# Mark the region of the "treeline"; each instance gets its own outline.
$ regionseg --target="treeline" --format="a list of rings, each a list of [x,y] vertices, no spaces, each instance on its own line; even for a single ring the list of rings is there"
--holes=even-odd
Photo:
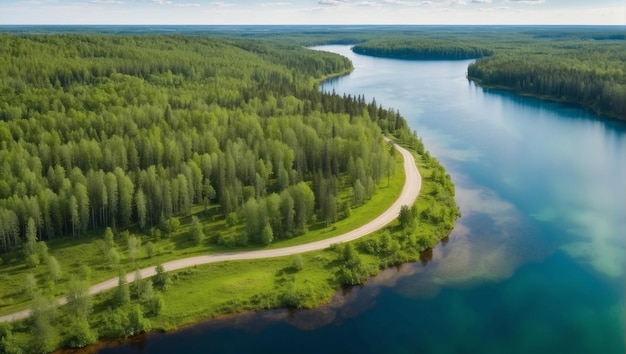
[[[454,32],[422,31],[382,34],[377,38],[354,46],[353,51],[359,54],[403,59],[432,60],[479,59],[468,66],[467,77],[482,85],[510,90],[522,94],[578,105],[602,115],[624,120],[626,116],[626,66],[626,49],[623,30],[602,28],[541,28],[497,29],[486,27],[464,31]]]
[[[456,41],[445,40],[441,41],[433,39],[423,39],[416,38],[412,39],[398,39],[374,40],[352,46],[352,51],[358,54],[380,57],[394,58],[412,60],[459,60],[479,58],[492,55],[492,50]]]
[[[223,216],[244,215],[247,223],[245,237],[227,242],[271,242],[272,238],[289,237],[304,232],[312,217],[331,223],[348,204],[339,205],[338,191],[343,187],[353,191],[352,203],[360,204],[371,196],[379,180],[388,174],[392,164],[389,146],[382,139],[382,131],[395,134],[418,143],[400,116],[363,99],[318,92],[314,79],[352,69],[348,60],[339,56],[290,46],[273,46],[245,40],[174,36],[0,35],[0,250],[9,251],[22,247],[30,234],[43,241],[64,235],[83,237],[89,230],[103,227],[124,228],[134,223],[142,229],[166,227],[173,216],[188,213],[193,205],[219,205]]]
[[[597,113],[616,118],[626,120],[626,53],[621,53],[622,60],[615,56],[598,53],[592,54],[588,53],[587,58],[567,57],[552,55],[529,55],[521,56],[502,53],[493,57],[481,59],[469,65],[467,74],[469,78],[483,85],[488,86],[502,87],[523,94],[527,94],[583,106]]]

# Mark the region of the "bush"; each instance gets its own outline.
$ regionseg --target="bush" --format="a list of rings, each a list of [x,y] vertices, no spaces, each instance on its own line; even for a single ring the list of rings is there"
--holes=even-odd
[[[156,269],[156,274],[153,279],[153,284],[157,287],[164,291],[167,289],[170,284],[171,281],[168,273],[167,272],[166,273],[162,264],[157,264]]]
[[[297,254],[292,258],[291,269],[292,269],[296,271],[299,271],[303,269],[303,260],[301,256],[302,255]]]
[[[87,345],[92,344],[96,342],[98,338],[97,334],[90,326],[86,318],[79,318],[73,317],[73,323],[70,324],[69,329],[69,335],[66,340],[67,346],[74,348],[81,348]]]
[[[144,305],[144,308],[146,316],[151,317],[155,317],[159,315],[164,307],[164,301],[163,297],[159,294],[154,294],[151,298],[146,301]]]
[[[312,298],[312,290],[309,288],[304,288],[304,289],[296,287],[293,283],[289,283],[286,287],[285,291],[281,294],[280,298],[283,306],[295,308],[299,309],[306,307],[306,303]]]
[[[12,325],[8,322],[0,323],[0,353],[13,354],[19,354],[23,353],[22,349],[18,345],[15,340],[12,333]]]
[[[146,252],[147,257],[151,259],[152,258],[153,258],[155,254],[155,250],[154,245],[152,242],[148,241],[145,245],[144,247]]]
[[[246,246],[248,243],[248,233],[244,230],[239,233],[236,238],[236,244],[242,246]]]
[[[40,264],[40,259],[38,255],[36,254],[32,254],[27,257],[26,262],[28,266],[28,267],[33,268]]]
[[[102,321],[104,323],[103,327],[104,331],[103,336],[112,338],[132,336],[149,330],[151,326],[150,321],[145,318],[140,306],[136,304],[129,305],[113,310],[106,311]]]
[[[150,328],[150,321],[144,318],[143,313],[139,305],[135,304],[127,307],[126,311],[128,322],[126,328],[126,335],[131,336],[144,332]]]

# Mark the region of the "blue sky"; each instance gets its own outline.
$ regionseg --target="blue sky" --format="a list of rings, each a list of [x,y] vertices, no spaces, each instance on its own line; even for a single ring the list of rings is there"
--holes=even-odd
[[[248,0],[0,0],[0,24],[532,24],[626,24],[626,2],[622,0],[262,0],[258,1]]]

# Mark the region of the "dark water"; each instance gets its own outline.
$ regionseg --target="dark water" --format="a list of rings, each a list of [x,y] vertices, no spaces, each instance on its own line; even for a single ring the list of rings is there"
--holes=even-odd
[[[463,214],[446,243],[435,247],[430,261],[387,270],[362,287],[337,295],[329,306],[312,311],[275,310],[210,321],[168,335],[154,334],[125,346],[103,349],[101,353],[165,353],[176,352],[253,353],[541,353],[624,353],[625,240],[626,228],[626,124],[602,119],[579,109],[474,87],[464,76],[468,62],[411,62],[353,55],[347,46],[327,46],[317,48],[337,52],[353,59],[356,69],[351,75],[326,83],[322,89],[374,97],[379,104],[399,109],[426,144],[428,149],[445,164],[457,187],[457,200]]]

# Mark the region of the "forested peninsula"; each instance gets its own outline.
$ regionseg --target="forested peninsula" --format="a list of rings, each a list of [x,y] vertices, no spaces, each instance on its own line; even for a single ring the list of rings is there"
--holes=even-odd
[[[492,50],[457,41],[451,40],[440,41],[435,39],[427,39],[414,38],[410,39],[399,39],[387,40],[381,39],[368,41],[364,43],[355,45],[352,48],[353,52],[364,55],[411,60],[455,60],[474,59],[492,55]]]
[[[503,29],[498,30],[488,27],[471,31],[455,32],[420,31],[391,35],[386,38],[379,38],[354,45],[353,51],[359,54],[402,59],[431,60],[477,59],[467,69],[467,77],[484,87],[510,90],[519,94],[581,106],[598,114],[626,121],[626,47],[623,28],[609,29],[605,28]]]
[[[459,214],[454,199],[454,187],[444,169],[427,151],[399,113],[358,97],[319,92],[318,81],[353,70],[348,58],[275,42],[191,35],[1,34],[0,39],[0,282],[0,316],[31,308],[28,320],[0,323],[0,353],[48,352],[60,347],[83,347],[100,339],[132,336],[154,328],[171,329],[208,317],[242,311],[281,307],[313,307],[328,300],[339,286],[360,284],[383,267],[420,259],[420,253],[447,236]],[[193,255],[289,246],[327,238],[358,227],[381,213],[396,199],[403,184],[402,157],[382,137],[387,135],[413,151],[424,182],[417,203],[403,207],[396,223],[362,240],[296,256],[198,266],[168,274],[160,264]],[[89,294],[89,285],[120,275],[116,289],[93,296]],[[127,284],[125,273],[151,266],[156,268],[156,276]],[[66,296],[67,305],[57,306],[59,297]]]

